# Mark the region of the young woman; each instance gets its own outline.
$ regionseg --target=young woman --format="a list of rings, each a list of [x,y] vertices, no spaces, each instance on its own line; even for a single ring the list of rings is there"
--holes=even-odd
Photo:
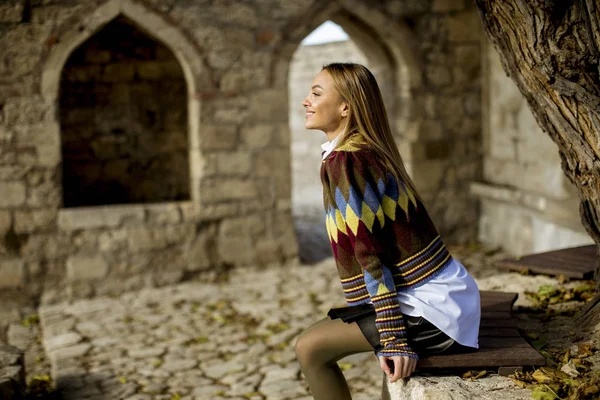
[[[392,382],[410,376],[415,369],[419,355],[471,351],[477,349],[480,315],[479,292],[473,279],[461,264],[450,255],[428,215],[411,179],[408,175],[391,133],[380,91],[375,79],[368,69],[361,65],[346,63],[333,63],[325,66],[314,79],[310,93],[303,102],[306,112],[306,128],[324,131],[329,141],[322,146],[324,151],[321,170],[327,230],[348,307],[331,309],[327,317],[317,322],[301,334],[296,343],[296,355],[315,400],[352,399],[346,382],[336,362],[353,353],[372,351],[378,356],[381,368]]]

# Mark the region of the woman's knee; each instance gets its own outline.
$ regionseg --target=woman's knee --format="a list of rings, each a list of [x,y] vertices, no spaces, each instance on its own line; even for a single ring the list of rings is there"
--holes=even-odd
[[[295,345],[295,350],[298,361],[302,367],[323,363],[327,361],[322,359],[326,350],[323,345],[322,341],[318,336],[310,332],[303,332],[297,339]]]

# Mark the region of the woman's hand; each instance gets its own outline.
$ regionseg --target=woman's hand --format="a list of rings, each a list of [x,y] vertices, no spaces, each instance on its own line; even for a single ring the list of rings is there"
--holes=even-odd
[[[394,356],[390,357],[380,356],[379,359],[381,368],[388,377],[391,384],[401,378],[406,378],[410,376],[415,369],[417,364],[417,359],[406,356]],[[393,364],[393,373],[392,371],[389,364]]]

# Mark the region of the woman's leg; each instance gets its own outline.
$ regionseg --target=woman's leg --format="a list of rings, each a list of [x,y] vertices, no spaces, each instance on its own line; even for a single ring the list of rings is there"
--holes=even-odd
[[[296,356],[315,400],[351,400],[350,392],[342,372],[338,366],[337,361],[349,355],[362,352],[374,351],[372,347],[366,339],[356,323],[346,323],[339,319],[333,320],[326,318],[317,322],[301,334],[296,343]]]

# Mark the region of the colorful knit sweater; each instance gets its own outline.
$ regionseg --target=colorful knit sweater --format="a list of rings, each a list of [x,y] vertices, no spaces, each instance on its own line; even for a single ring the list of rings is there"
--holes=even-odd
[[[372,302],[376,312],[376,326],[380,334],[380,342],[383,347],[378,356],[402,355],[417,358],[416,353],[408,346],[403,318],[396,293],[404,288],[422,285],[439,273],[451,261],[451,257],[422,203],[403,182],[399,182],[386,169],[380,157],[359,139],[352,139],[337,148],[323,160],[321,169],[327,229],[342,286],[349,306]]]

